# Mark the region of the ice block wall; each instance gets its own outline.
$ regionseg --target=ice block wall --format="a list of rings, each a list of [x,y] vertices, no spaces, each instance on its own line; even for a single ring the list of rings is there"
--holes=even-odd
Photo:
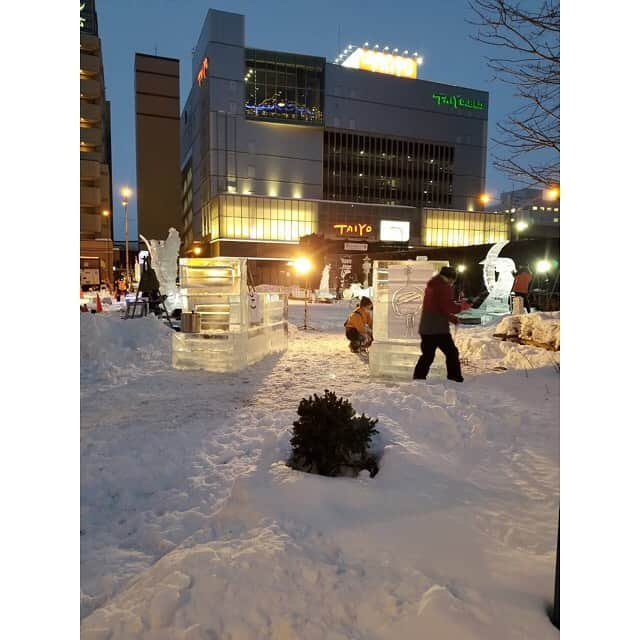
[[[262,293],[250,292],[247,285],[246,258],[181,258],[180,263],[180,276],[181,292],[185,305],[183,313],[194,311],[201,314],[201,333],[174,333],[173,338],[172,364],[177,369],[203,369],[216,372],[234,371],[243,369],[270,354],[286,350],[288,342],[287,323],[288,309],[286,295],[282,293]]]
[[[419,326],[424,292],[427,281],[437,274],[442,266],[449,266],[448,261],[410,260],[406,261],[373,261],[374,342],[369,350],[369,360],[370,376],[403,380],[411,380],[415,365],[420,355],[420,345]],[[439,351],[430,372],[430,377],[445,377],[444,358]]]

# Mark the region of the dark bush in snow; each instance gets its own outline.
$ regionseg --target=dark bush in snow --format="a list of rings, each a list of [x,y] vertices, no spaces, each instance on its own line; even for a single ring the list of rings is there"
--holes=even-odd
[[[298,408],[299,419],[293,423],[293,434],[291,439],[292,453],[289,464],[293,469],[329,476],[347,475],[356,476],[361,470],[367,469],[373,477],[378,471],[377,460],[367,452],[372,438],[378,431],[374,428],[378,420],[369,418],[364,415],[358,416],[349,401],[343,398],[338,399],[335,393],[326,390],[323,397],[317,395],[301,401]]]

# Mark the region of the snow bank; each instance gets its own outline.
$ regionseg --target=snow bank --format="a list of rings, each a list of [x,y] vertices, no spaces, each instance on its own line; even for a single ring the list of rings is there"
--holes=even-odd
[[[525,314],[505,317],[497,326],[494,332],[496,334],[533,341],[540,344],[548,345],[556,350],[560,350],[560,312],[544,312],[540,313]]]
[[[128,374],[146,366],[169,365],[171,356],[171,339],[172,329],[153,315],[141,318],[123,320],[116,314],[94,314],[82,313],[80,317],[80,327],[81,381],[87,384],[99,381],[114,382],[128,378]]]

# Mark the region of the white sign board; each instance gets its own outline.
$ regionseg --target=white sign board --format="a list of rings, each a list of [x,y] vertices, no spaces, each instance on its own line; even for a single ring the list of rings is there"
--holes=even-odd
[[[344,242],[344,251],[368,251],[368,243],[356,243]]]

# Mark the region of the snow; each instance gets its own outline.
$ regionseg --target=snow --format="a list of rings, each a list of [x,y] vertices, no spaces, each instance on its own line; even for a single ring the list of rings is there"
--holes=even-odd
[[[81,314],[82,493],[81,498],[81,602],[83,638],[272,639],[557,638],[544,609],[552,598],[559,489],[559,354],[493,339],[496,327],[458,328],[455,338],[465,362],[463,385],[438,379],[395,384],[370,381],[366,364],[348,351],[343,327],[349,304],[310,304],[309,323],[315,330],[294,329],[303,322],[303,304],[291,303],[289,351],[234,375],[170,369],[170,330],[154,317],[123,321],[115,314]],[[382,454],[377,477],[325,478],[288,469],[290,428],[300,399],[327,388],[349,398],[357,411],[379,419],[374,448]]]
[[[512,336],[534,341],[541,344],[545,344],[557,351],[560,347],[560,321],[559,312],[539,312],[505,317],[497,326],[495,332],[497,334]]]

